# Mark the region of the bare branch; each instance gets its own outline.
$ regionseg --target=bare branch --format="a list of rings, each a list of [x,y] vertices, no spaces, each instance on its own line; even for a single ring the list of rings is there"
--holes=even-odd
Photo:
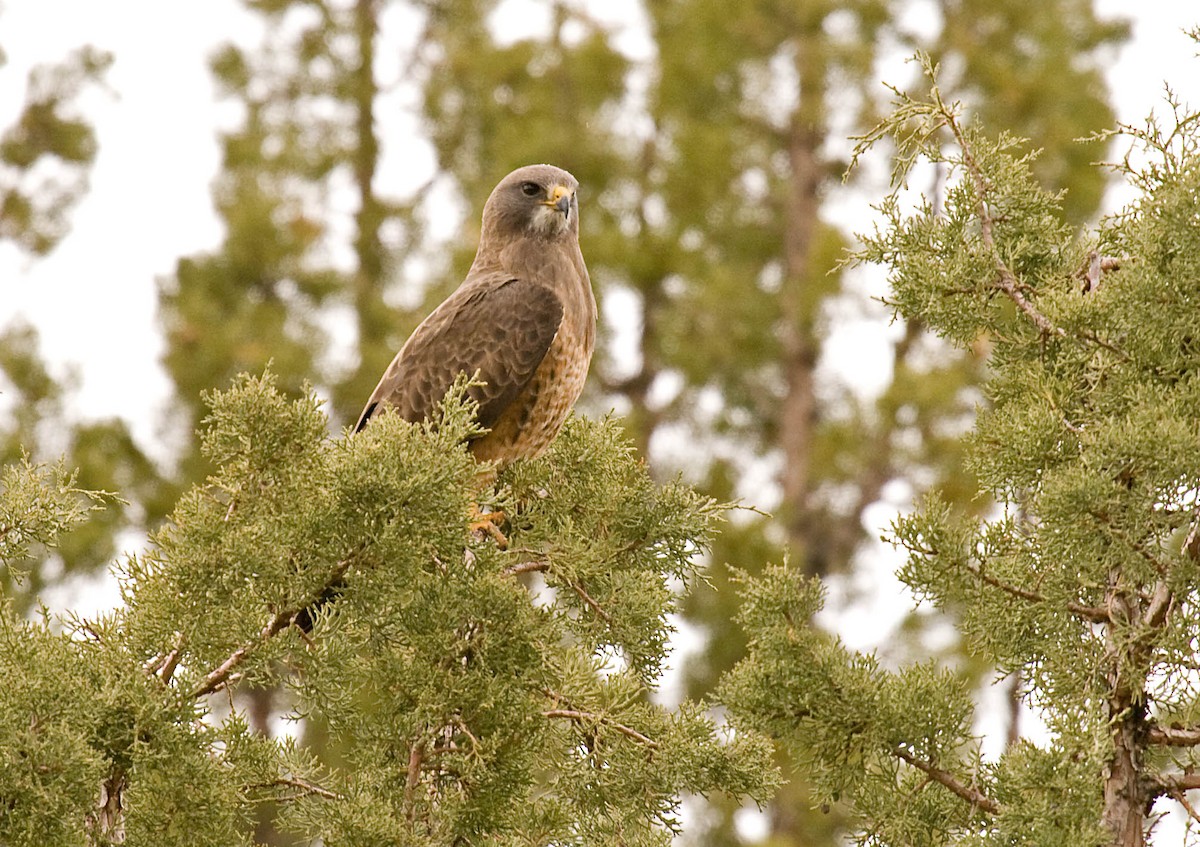
[[[892,755],[923,772],[930,778],[973,806],[991,814],[999,814],[1000,806],[997,802],[972,786],[965,785],[949,772],[937,767],[931,763],[914,756],[902,747],[897,747],[890,751]]]
[[[1190,818],[1195,822],[1200,823],[1200,816],[1188,800],[1184,791],[1178,789],[1170,788],[1165,791],[1170,797],[1182,806]]]

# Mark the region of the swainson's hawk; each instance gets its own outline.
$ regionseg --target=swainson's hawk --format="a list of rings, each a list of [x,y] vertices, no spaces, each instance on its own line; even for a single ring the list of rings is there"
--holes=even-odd
[[[417,423],[430,415],[460,373],[477,374],[484,384],[468,390],[478,405],[479,422],[490,431],[468,445],[476,459],[507,461],[540,455],[554,439],[582,390],[595,344],[596,303],[579,245],[577,181],[570,173],[549,165],[531,165],[514,170],[497,185],[484,205],[480,241],[474,261],[463,283],[422,322],[399,351],[369,399],[354,431],[359,431],[384,407],[392,407],[407,420]]]

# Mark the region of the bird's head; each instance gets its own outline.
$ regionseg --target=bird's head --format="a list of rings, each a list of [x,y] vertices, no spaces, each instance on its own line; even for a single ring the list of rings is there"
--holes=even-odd
[[[522,167],[508,174],[493,190],[484,207],[483,216],[483,232],[485,237],[492,233],[508,237],[521,236],[544,238],[578,237],[578,182],[569,172],[550,165],[541,164]]]

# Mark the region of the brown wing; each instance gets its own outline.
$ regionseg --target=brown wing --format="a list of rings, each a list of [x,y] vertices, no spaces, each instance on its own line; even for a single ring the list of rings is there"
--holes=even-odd
[[[472,375],[477,371],[484,384],[470,388],[469,395],[479,404],[478,417],[483,427],[493,427],[505,408],[528,383],[547,352],[563,318],[563,305],[548,288],[502,274],[484,274],[475,279],[469,278],[420,325],[393,360],[368,402],[354,430],[359,432],[382,404],[393,406],[407,421],[418,422],[429,417],[460,373]]]

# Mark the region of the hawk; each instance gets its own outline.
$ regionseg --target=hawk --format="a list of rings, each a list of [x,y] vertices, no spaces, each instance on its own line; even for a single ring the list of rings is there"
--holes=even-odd
[[[595,344],[597,306],[579,245],[578,181],[565,170],[545,164],[522,167],[503,177],[484,204],[478,251],[464,282],[416,328],[384,373],[357,422],[356,433],[383,409],[392,408],[408,421],[419,422],[429,417],[459,374],[477,375],[481,383],[467,392],[478,404],[478,420],[488,431],[468,444],[475,458],[504,465],[515,459],[538,456],[550,446],[582,390]]]

